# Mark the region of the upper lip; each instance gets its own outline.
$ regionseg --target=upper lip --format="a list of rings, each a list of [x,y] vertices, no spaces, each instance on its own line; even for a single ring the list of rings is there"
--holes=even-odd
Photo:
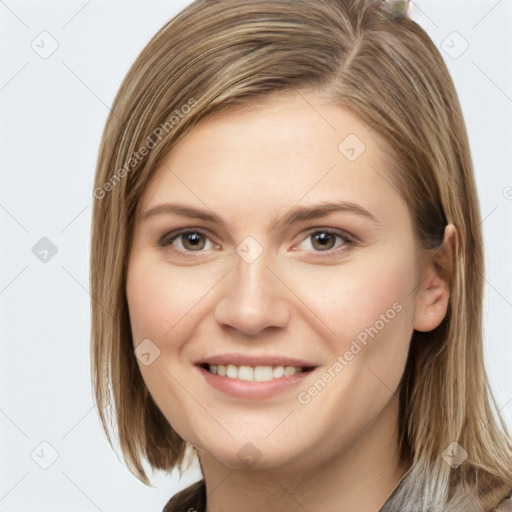
[[[211,365],[226,365],[233,364],[238,366],[242,365],[253,366],[290,366],[306,368],[316,368],[318,365],[306,360],[284,356],[260,355],[262,356],[243,354],[219,354],[205,357],[195,362],[196,365],[208,364]]]

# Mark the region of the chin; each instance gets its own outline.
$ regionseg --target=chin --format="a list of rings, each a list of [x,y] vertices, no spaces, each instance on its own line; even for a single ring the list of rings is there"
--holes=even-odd
[[[208,448],[203,448],[202,453],[206,452],[206,457],[212,457],[225,466],[234,470],[261,470],[276,469],[282,466],[287,468],[296,461],[304,461],[304,454],[299,452],[298,447],[290,446],[286,446],[281,443],[277,446],[265,439],[251,441],[246,438],[243,440],[233,439],[228,443],[222,446],[210,444]]]

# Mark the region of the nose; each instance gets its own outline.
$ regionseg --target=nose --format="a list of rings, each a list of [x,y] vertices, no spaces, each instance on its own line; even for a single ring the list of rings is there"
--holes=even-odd
[[[290,316],[290,304],[286,297],[286,287],[278,276],[276,271],[269,268],[268,262],[264,252],[254,261],[249,263],[241,257],[237,257],[235,267],[226,277],[222,291],[222,295],[214,310],[214,316],[219,325],[228,326],[248,336],[255,336],[265,329],[271,327],[284,327],[288,324]]]

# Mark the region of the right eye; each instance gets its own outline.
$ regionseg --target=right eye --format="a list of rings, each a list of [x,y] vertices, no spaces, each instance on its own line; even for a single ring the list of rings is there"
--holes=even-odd
[[[161,247],[171,246],[172,249],[180,253],[194,255],[203,252],[207,241],[211,242],[213,247],[217,248],[221,246],[214,244],[206,233],[201,230],[191,229],[186,230],[182,230],[165,235],[159,243]],[[175,242],[178,242],[179,247],[175,246]]]

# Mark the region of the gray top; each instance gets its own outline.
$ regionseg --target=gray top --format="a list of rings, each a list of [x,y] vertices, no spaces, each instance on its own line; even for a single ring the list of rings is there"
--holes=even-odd
[[[206,488],[204,478],[172,497],[163,508],[162,512],[187,512],[191,511],[198,512],[205,512],[206,508]],[[441,510],[435,506],[431,507],[426,506],[423,501],[419,500],[415,503],[411,503],[409,498],[405,500],[400,491],[407,487],[408,479],[414,477],[414,473],[410,469],[398,483],[379,512],[424,512],[436,511]],[[457,503],[450,507],[444,507],[443,512],[459,512],[463,509],[465,512],[482,511],[469,496],[467,500],[462,506],[465,508],[459,508],[461,504]],[[509,496],[505,499],[496,507],[488,512],[512,512],[512,489]],[[192,494],[187,498],[184,494]]]

